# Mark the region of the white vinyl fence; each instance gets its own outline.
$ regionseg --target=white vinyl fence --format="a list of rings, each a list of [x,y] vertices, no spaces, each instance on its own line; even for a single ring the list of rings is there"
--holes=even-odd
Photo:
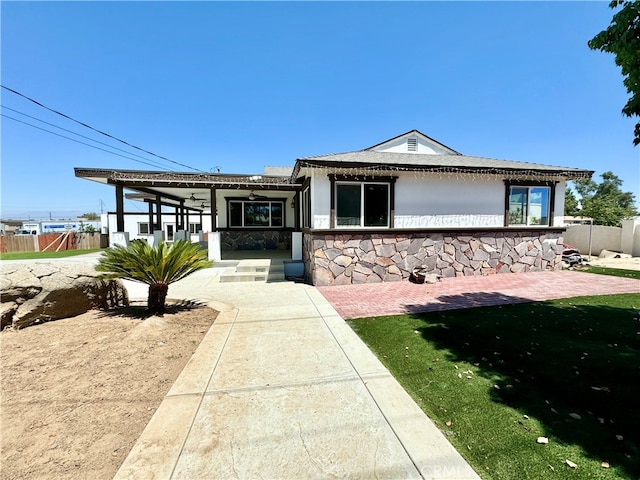
[[[564,237],[564,242],[579,249],[584,256],[589,254],[597,256],[603,249],[629,254],[633,256],[640,256],[640,218],[638,217],[628,220],[624,220],[622,227],[609,227],[597,225],[568,225]],[[591,244],[591,252],[588,251]]]

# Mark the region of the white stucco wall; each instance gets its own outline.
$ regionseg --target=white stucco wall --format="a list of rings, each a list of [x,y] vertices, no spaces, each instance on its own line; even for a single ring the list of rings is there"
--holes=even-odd
[[[482,227],[504,227],[505,184],[502,178],[474,176],[466,177],[455,175],[426,175],[410,173],[399,173],[395,186],[395,213],[394,224],[395,228]],[[318,170],[306,172],[312,175],[312,229],[330,229],[330,181],[325,172]],[[563,218],[565,182],[559,182],[556,187],[554,217],[553,226],[563,226]]]
[[[556,184],[555,193],[555,206],[553,220],[553,226],[564,226],[564,202],[566,185],[566,181],[562,181]]]
[[[319,176],[315,170],[310,173],[312,173],[311,184],[311,227],[317,229],[330,229],[330,196],[331,194],[330,181],[326,175]]]
[[[451,227],[503,227],[504,195],[504,183],[500,180],[465,180],[449,176],[417,177],[411,174],[400,174],[395,186],[395,228]],[[330,217],[330,180],[326,175],[316,175],[312,182],[313,228],[320,229],[328,229]]]
[[[406,175],[398,178],[395,189],[395,228],[445,227],[502,227],[504,219],[504,183],[500,180],[486,179],[468,180],[450,176],[418,178]]]

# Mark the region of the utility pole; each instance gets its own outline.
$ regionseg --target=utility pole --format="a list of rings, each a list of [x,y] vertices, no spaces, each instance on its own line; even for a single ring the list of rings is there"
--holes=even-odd
[[[103,214],[104,203],[102,199],[99,200],[100,204],[100,213]]]

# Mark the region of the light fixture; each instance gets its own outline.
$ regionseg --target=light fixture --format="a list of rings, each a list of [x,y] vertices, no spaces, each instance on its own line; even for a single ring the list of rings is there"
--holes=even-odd
[[[251,191],[248,197],[248,199],[252,201],[255,200],[256,197],[253,191]]]
[[[295,198],[294,196],[291,200],[291,208],[295,208]]]

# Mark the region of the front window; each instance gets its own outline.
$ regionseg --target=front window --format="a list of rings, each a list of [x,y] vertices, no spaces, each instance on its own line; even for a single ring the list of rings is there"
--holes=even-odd
[[[280,227],[284,227],[284,203],[281,201],[249,201],[235,200],[229,202],[229,227],[246,227],[257,228]]]
[[[389,226],[389,184],[383,183],[336,183],[336,216],[337,226],[356,227],[385,227]]]
[[[149,234],[149,223],[138,223],[138,234],[144,235]]]
[[[190,223],[189,226],[189,233],[192,234],[196,234],[203,230],[200,223]]]
[[[548,226],[550,221],[550,187],[546,186],[509,186],[508,211],[508,225],[513,226],[519,225],[534,226]]]

